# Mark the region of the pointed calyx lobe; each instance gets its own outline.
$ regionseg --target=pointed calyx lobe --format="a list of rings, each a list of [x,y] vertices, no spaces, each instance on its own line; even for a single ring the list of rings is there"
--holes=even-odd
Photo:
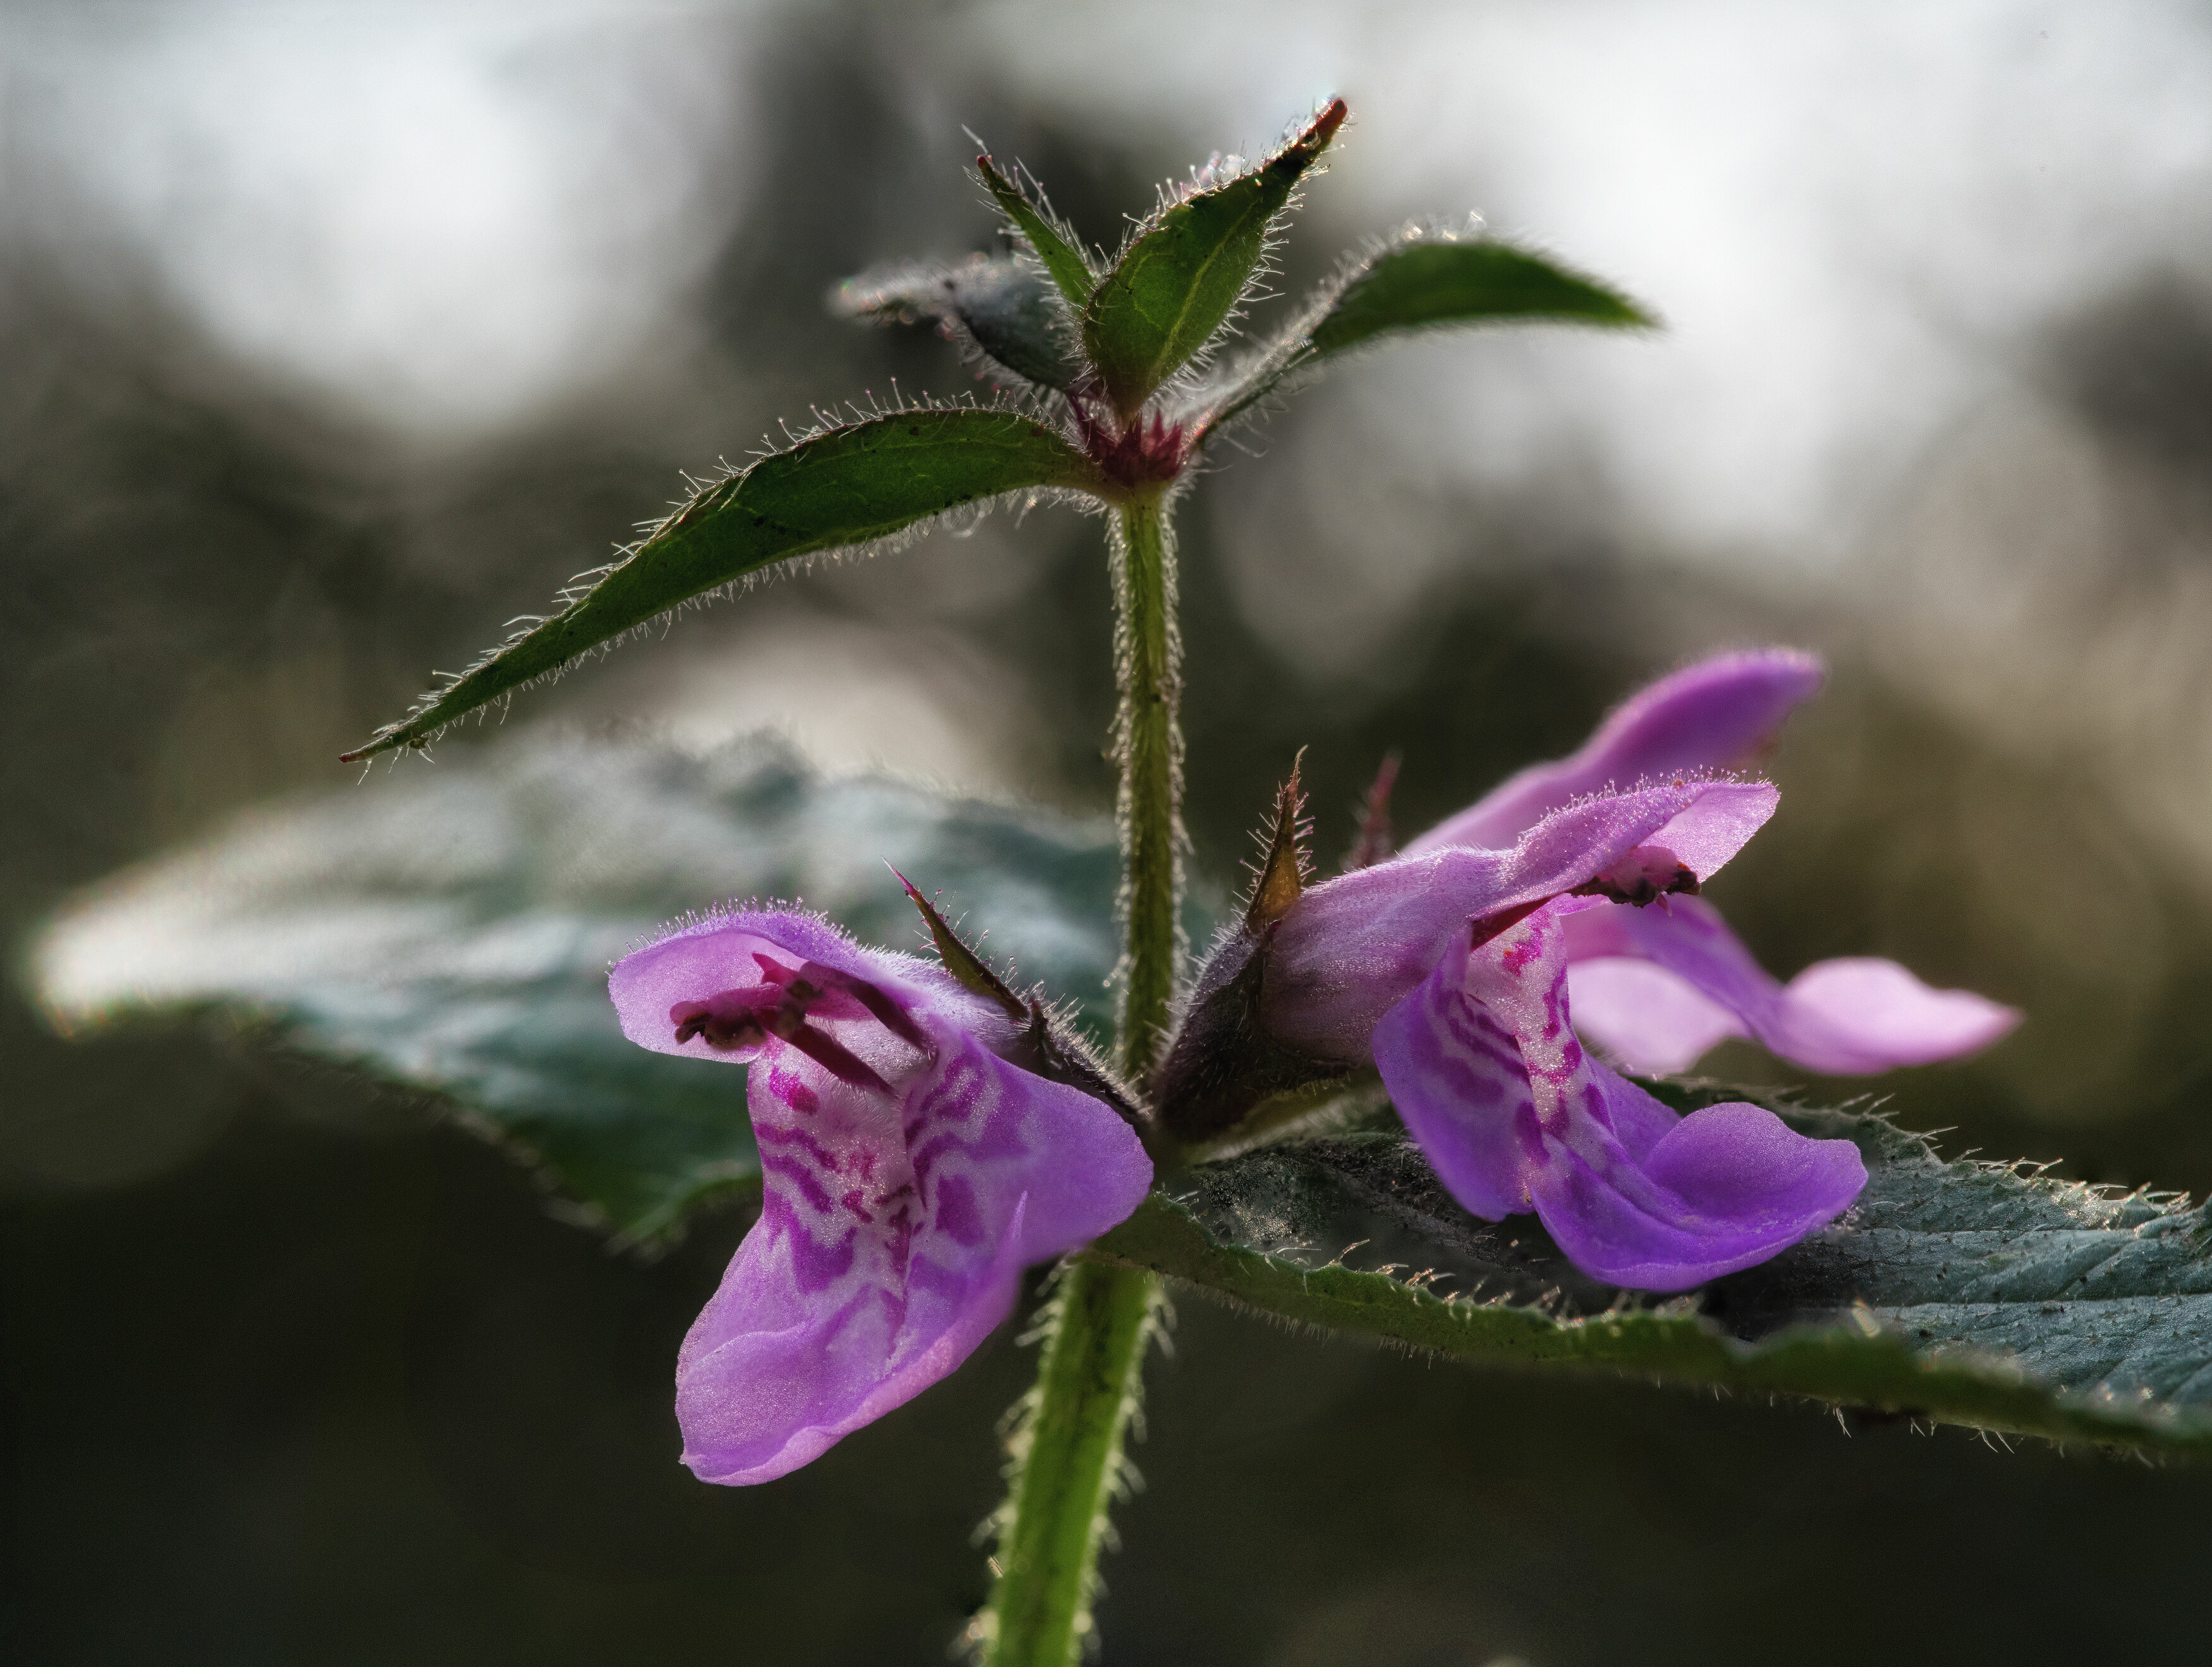
[[[418,747],[450,722],[690,599],[787,559],[889,538],[928,518],[1016,493],[1056,488],[1100,493],[1106,485],[1097,468],[1054,429],[1018,410],[958,408],[910,409],[826,429],[703,489],[556,613],[499,646],[458,680],[428,697],[416,715],[382,731],[347,761],[404,746]]]
[[[1277,926],[1304,895],[1308,870],[1298,767],[1279,790],[1266,848],[1242,920],[1219,942],[1196,985],[1173,1045],[1158,1075],[1161,1125],[1183,1143],[1198,1143],[1228,1133],[1255,1106],[1273,1095],[1334,1083],[1347,1075],[1343,1066],[1280,1045],[1268,1033],[1262,1018],[1269,947]]]
[[[1023,1268],[1079,1246],[1127,1216],[1147,1192],[1152,1169],[1135,1132],[1109,1104],[1013,1062],[1023,1035],[1004,1000],[973,992],[946,970],[854,943],[817,917],[757,909],[718,916],[684,927],[619,962],[609,985],[625,1034],[657,1052],[750,1064],[745,1089],[764,1173],[763,1212],[686,1340],[678,1362],[678,1410],[687,1464],[705,1481],[747,1484],[787,1473],[948,1373],[1012,1311]]]
[[[1395,839],[1389,809],[1390,798],[1403,759],[1395,749],[1386,755],[1360,806],[1357,835],[1341,865],[1346,873],[1371,866],[1394,854]]]
[[[1279,791],[1265,858],[1256,876],[1246,912],[1245,924],[1248,930],[1261,930],[1281,918],[1302,894],[1307,876],[1307,864],[1304,851],[1304,802],[1298,770],[1303,754]]]
[[[1048,1080],[1073,1087],[1108,1104],[1142,1133],[1148,1121],[1128,1091],[1112,1077],[1085,1042],[1059,1021],[1039,998],[1018,996],[957,933],[939,912],[902,873],[891,870],[922,916],[943,969],[968,991],[994,1003],[1020,1031],[1002,1052],[1010,1061]]]
[[[1346,105],[1336,100],[1259,167],[1220,184],[1207,182],[1167,206],[1137,232],[1110,273],[1099,281],[1083,312],[1085,349],[1114,409],[1126,424],[1165,381],[1205,348],[1242,300],[1266,252],[1272,227],[1289,203],[1299,180],[1324,151],[1346,118]]]

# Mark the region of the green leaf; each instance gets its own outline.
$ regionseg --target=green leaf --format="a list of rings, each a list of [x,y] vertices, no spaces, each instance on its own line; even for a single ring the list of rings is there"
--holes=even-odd
[[[995,369],[1010,373],[996,379],[1019,387],[1035,385],[1066,392],[1080,369],[1073,349],[1076,320],[1047,274],[1030,258],[978,257],[957,266],[914,263],[885,274],[850,280],[841,287],[836,305],[849,316],[880,322],[913,323],[925,318],[935,320],[949,336]]]
[[[1055,488],[1101,492],[1105,485],[1096,467],[1051,427],[1018,411],[960,407],[904,411],[823,431],[703,489],[557,613],[519,633],[424,701],[410,718],[384,729],[343,761],[425,742],[446,724],[690,599],[793,556],[865,544],[900,532],[930,518],[1012,494]]]
[[[249,816],[210,840],[106,884],[46,930],[30,965],[40,1000],[64,1028],[177,1009],[236,1014],[294,1047],[440,1096],[473,1125],[541,1167],[564,1195],[627,1238],[649,1239],[671,1230],[690,1206],[757,1176],[740,1068],[653,1053],[623,1040],[605,990],[607,966],[664,920],[727,899],[801,897],[864,940],[927,955],[919,919],[888,862],[963,909],[1018,991],[1033,981],[1090,1005],[1085,1019],[1103,1036],[1116,870],[1111,823],[1023,815],[872,778],[821,781],[774,744],[748,742],[702,758],[558,735],[527,734],[297,805]]]
[[[1110,273],[1100,282],[1084,314],[1084,344],[1109,396],[1126,421],[1166,379],[1206,347],[1243,298],[1266,252],[1271,230],[1303,176],[1326,148],[1346,117],[1346,106],[1338,100],[1258,167],[1219,185],[1207,185],[1171,203],[1138,232]]]
[[[1314,296],[1276,342],[1225,378],[1207,429],[1217,430],[1295,376],[1330,358],[1390,336],[1420,330],[1499,323],[1547,322],[1617,328],[1653,327],[1657,319],[1611,286],[1500,238],[1416,227],[1346,269]]]
[[[1364,262],[1348,274],[1306,332],[1309,349],[1316,357],[1343,352],[1388,332],[1525,318],[1617,327],[1650,327],[1656,320],[1611,287],[1516,245],[1487,236],[1463,239],[1433,234],[1408,236]]]
[[[988,155],[978,155],[977,167],[986,185],[1017,232],[1026,241],[1072,309],[1079,313],[1091,298],[1097,278],[1073,233],[1052,217],[1048,209],[1032,204],[1018,185],[1000,173]]]
[[[1188,1199],[1158,1199],[1101,1243],[1098,1251],[1306,1324],[1373,1334],[1474,1361],[1592,1370],[1810,1397],[1844,1407],[2002,1431],[2212,1455],[2212,1260],[2203,1213],[2175,1196],[2110,1193],[2002,1166],[1938,1161],[1924,1141],[1870,1116],[1781,1108],[1807,1134],[1854,1139],[1869,1163],[1868,1191],[1844,1221],[1765,1264],[1668,1303],[1624,1296],[1576,1274],[1531,1216],[1492,1227],[1457,1208],[1401,1136],[1373,1133],[1267,1149],[1196,1171]]]

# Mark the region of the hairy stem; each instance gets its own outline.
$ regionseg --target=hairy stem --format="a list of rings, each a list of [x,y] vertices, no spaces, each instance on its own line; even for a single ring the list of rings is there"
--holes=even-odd
[[[1113,573],[1117,614],[1115,646],[1120,697],[1113,751],[1120,769],[1118,813],[1126,863],[1121,901],[1125,934],[1118,1053],[1121,1070],[1135,1082],[1149,1076],[1163,1038],[1182,956],[1177,919],[1180,888],[1182,748],[1176,707],[1180,689],[1180,643],[1175,622],[1176,586],[1172,533],[1159,495],[1128,502],[1120,510],[1113,547]]]
[[[993,1600],[976,1628],[989,1667],[1066,1667],[1079,1658],[1091,1631],[1091,1605],[1107,1508],[1121,1471],[1124,1430],[1140,1395],[1142,1362],[1161,1307],[1160,1281],[1144,1270],[1085,1262],[1069,1270],[1041,1325],[1045,1337],[1037,1386],[1018,1413],[1012,1494],[1000,1517]],[[1176,714],[1179,677],[1172,542],[1162,494],[1152,494],[1122,505],[1111,543],[1120,699],[1112,752],[1120,767],[1119,811],[1125,866],[1121,902],[1125,936],[1117,1058],[1123,1073],[1139,1085],[1150,1076],[1164,1038],[1182,957],[1179,937],[1181,742]]]
[[[1022,1410],[1012,1444],[1018,1472],[998,1545],[987,1658],[989,1667],[1064,1667],[1078,1659],[1090,1629],[1097,1556],[1109,1499],[1119,1476],[1125,1428],[1139,1397],[1142,1361],[1156,1322],[1160,1282],[1142,1270],[1085,1263],[1070,1268],[1044,1318],[1048,1330],[1034,1396]]]

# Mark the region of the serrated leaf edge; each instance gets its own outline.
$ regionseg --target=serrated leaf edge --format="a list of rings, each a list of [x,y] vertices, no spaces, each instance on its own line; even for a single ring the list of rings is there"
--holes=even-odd
[[[1231,1303],[1310,1326],[1371,1336],[1419,1352],[1484,1364],[1567,1370],[1778,1395],[1986,1431],[2212,1458],[2212,1415],[2047,1387],[2008,1359],[1957,1348],[1922,1354],[1879,1322],[1795,1325],[1750,1343],[1729,1337],[1702,1317],[1661,1307],[1562,1319],[1524,1304],[1440,1297],[1413,1282],[1332,1262],[1316,1268],[1214,1240],[1185,1203],[1157,1192],[1128,1220],[1085,1252],[1096,1258],[1149,1270]],[[1863,1373],[1860,1385],[1838,1387],[1842,1372]]]
[[[1270,341],[1257,344],[1221,365],[1218,373],[1192,391],[1182,419],[1194,426],[1197,451],[1243,421],[1255,419],[1309,382],[1320,368],[1389,347],[1405,337],[1457,330],[1545,324],[1572,327],[1573,321],[1536,317],[1491,320],[1438,320],[1386,332],[1355,347],[1324,356],[1310,353],[1311,335],[1357,282],[1382,259],[1405,248],[1427,243],[1490,242],[1540,260],[1568,276],[1612,296],[1640,317],[1639,324],[1581,325],[1585,328],[1662,329],[1664,322],[1656,312],[1610,283],[1554,255],[1537,241],[1491,233],[1480,215],[1460,221],[1413,219],[1350,250]]]
[[[871,392],[866,408],[853,403],[849,420],[813,407],[813,424],[799,431],[784,423],[784,445],[764,434],[765,448],[750,452],[743,466],[722,462],[722,472],[705,482],[686,475],[692,494],[662,517],[641,524],[641,536],[617,549],[613,560],[574,576],[556,592],[552,613],[515,616],[509,635],[485,650],[460,671],[434,673],[432,686],[415,700],[401,719],[380,728],[360,747],[338,755],[341,763],[369,762],[386,752],[425,751],[459,722],[507,711],[515,695],[554,683],[583,662],[599,658],[682,614],[735,597],[762,583],[828,561],[862,559],[897,552],[940,527],[969,528],[1008,500],[1019,500],[1024,511],[1048,502],[1066,505],[1084,513],[1103,513],[1108,501],[1091,491],[1054,485],[1018,488],[922,516],[882,536],[783,557],[720,584],[707,587],[533,675],[435,722],[425,722],[457,689],[584,601],[600,582],[701,511],[759,464],[833,434],[895,418],[964,411],[1003,414],[1051,428],[1079,457],[1085,455],[1079,439],[1026,403],[1003,397],[980,400],[971,394],[950,401],[896,397],[887,407]]]

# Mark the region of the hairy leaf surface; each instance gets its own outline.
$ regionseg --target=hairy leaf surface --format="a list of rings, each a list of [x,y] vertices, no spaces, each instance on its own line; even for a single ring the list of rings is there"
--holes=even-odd
[[[1110,398],[1125,419],[1134,413],[1160,385],[1206,345],[1236,307],[1265,253],[1269,230],[1307,170],[1325,149],[1344,118],[1345,106],[1339,100],[1257,168],[1218,185],[1199,190],[1171,204],[1139,233],[1091,296],[1083,320],[1085,345]]]
[[[1764,1264],[1667,1303],[1613,1291],[1576,1273],[1530,1215],[1494,1226],[1468,1215],[1446,1195],[1417,1149],[1397,1134],[1368,1134],[1271,1149],[1198,1170],[1182,1203],[1157,1202],[1103,1244],[1107,1252],[1296,1320],[1381,1336],[1479,1361],[1595,1369],[1803,1396],[1850,1407],[2004,1431],[2212,1453],[2212,1261],[2204,1214],[2175,1196],[2111,1193],[1996,1166],[1940,1161],[1923,1141],[1870,1116],[1778,1107],[1804,1133],[1855,1140],[1869,1164],[1869,1190],[1844,1220]]]
[[[1071,349],[1076,321],[1048,276],[1031,259],[978,257],[955,266],[917,263],[887,274],[853,280],[841,288],[838,304],[851,315],[878,321],[911,323],[925,317],[937,321],[956,341],[981,355],[990,368],[1012,373],[998,380],[1066,391],[1080,369]]]
[[[1097,281],[1073,235],[1052,215],[1048,209],[1032,203],[1018,185],[1000,173],[988,156],[979,156],[976,163],[986,185],[1015,230],[1029,246],[1070,306],[1079,312],[1088,304]]]
[[[1613,328],[1650,326],[1656,321],[1635,303],[1607,285],[1510,242],[1487,236],[1417,227],[1348,269],[1310,300],[1297,318],[1272,345],[1226,376],[1208,427],[1218,428],[1292,378],[1334,356],[1400,334],[1431,329],[1518,322],[1549,322]]]
[[[121,877],[55,923],[35,949],[33,973],[44,1003],[66,1027],[165,1009],[217,1009],[266,1026],[286,1044],[436,1094],[542,1167],[560,1190],[625,1235],[648,1239],[673,1227],[689,1205],[757,1174],[739,1068],[656,1054],[623,1040],[606,994],[607,967],[665,919],[726,900],[797,897],[867,940],[924,955],[918,918],[886,862],[958,912],[1015,983],[1090,1002],[1103,1027],[1115,877],[1111,824],[1021,815],[872,778],[821,781],[771,743],[749,743],[704,757],[535,734],[245,820],[207,842]]]
[[[416,714],[381,731],[348,761],[422,742],[448,723],[688,600],[790,557],[868,543],[934,516],[1012,494],[1054,488],[1098,490],[1104,485],[1094,465],[1052,428],[1018,411],[963,408],[907,411],[826,430],[704,489],[556,614],[517,635],[426,700]]]
[[[1407,237],[1354,268],[1307,330],[1308,348],[1317,357],[1349,350],[1387,332],[1522,318],[1609,326],[1649,326],[1654,320],[1618,291],[1525,248],[1493,238]]]

